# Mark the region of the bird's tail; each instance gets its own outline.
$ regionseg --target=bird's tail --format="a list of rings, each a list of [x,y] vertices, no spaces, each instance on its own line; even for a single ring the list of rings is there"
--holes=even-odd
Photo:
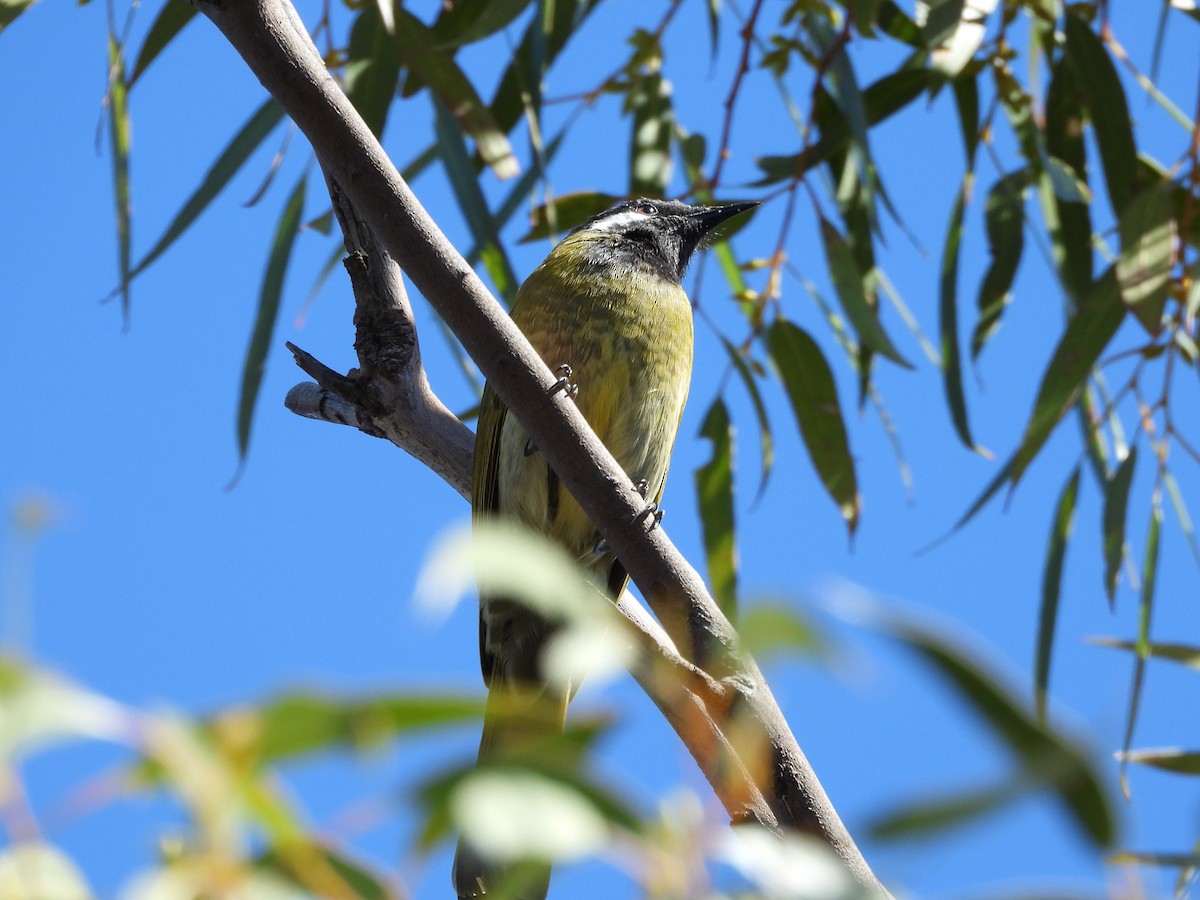
[[[516,681],[506,673],[495,672],[490,683],[477,764],[479,770],[511,763],[517,766],[535,761],[553,746],[564,725],[569,691],[540,682]],[[501,861],[490,857],[460,837],[451,874],[458,898],[487,898],[493,900],[543,900],[548,892],[551,868],[544,860]]]

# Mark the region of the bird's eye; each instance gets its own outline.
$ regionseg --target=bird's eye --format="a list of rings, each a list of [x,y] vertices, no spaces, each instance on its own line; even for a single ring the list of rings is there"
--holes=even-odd
[[[648,203],[641,203],[636,207],[636,211],[644,215],[650,216],[654,216],[658,214],[658,209],[655,205]]]

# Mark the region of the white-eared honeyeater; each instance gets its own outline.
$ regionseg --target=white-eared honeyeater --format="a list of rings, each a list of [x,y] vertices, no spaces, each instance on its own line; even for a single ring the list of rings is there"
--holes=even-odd
[[[661,497],[673,445],[689,389],[693,352],[692,309],[681,280],[694,251],[718,224],[758,204],[739,203],[707,208],[651,198],[619,203],[571,231],[520,287],[510,316],[550,368],[568,373],[580,411],[635,485],[644,485],[644,496],[656,503]],[[599,533],[490,386],[485,387],[480,407],[474,456],[473,519],[515,520],[553,539],[580,563],[587,577],[612,598],[618,597],[629,579],[619,560],[601,544]],[[550,728],[561,729],[571,689],[548,683],[542,671],[542,653],[556,626],[526,606],[506,597],[480,596],[480,640],[481,667],[489,691],[479,758],[494,762],[535,743]],[[454,882],[459,898],[475,898],[494,893],[501,882],[522,886],[513,895],[525,900],[545,897],[550,868],[535,863],[515,869],[491,861],[461,840],[454,862]]]

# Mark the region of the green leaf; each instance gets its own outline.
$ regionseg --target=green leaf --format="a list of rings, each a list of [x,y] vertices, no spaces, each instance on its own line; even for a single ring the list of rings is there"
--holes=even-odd
[[[1070,11],[1065,17],[1066,57],[1076,74],[1078,88],[1085,96],[1100,155],[1109,197],[1116,215],[1121,216],[1134,195],[1137,155],[1130,114],[1123,87],[1113,62],[1100,39],[1081,18]]]
[[[133,268],[127,277],[131,280],[144,271],[179,238],[229,182],[250,156],[283,118],[284,111],[275,100],[269,98],[255,113],[234,137],[206,174],[200,185],[188,199],[150,251]]]
[[[1044,725],[1047,721],[1047,702],[1050,672],[1066,549],[1072,531],[1081,471],[1077,465],[1059,497],[1052,526],[1043,575],[1041,604],[1035,655],[1035,702],[1038,719]]]
[[[1179,663],[1200,671],[1200,645],[1169,643],[1149,642],[1146,647],[1148,657]],[[1103,637],[1089,637],[1088,642],[1095,645],[1138,652],[1138,643],[1134,641]]]
[[[783,156],[761,156],[756,159],[756,164],[767,176],[755,183],[757,187],[799,178],[810,169],[824,162],[847,144],[850,134],[842,117],[834,116],[822,123],[822,135],[819,142],[802,153]],[[884,76],[863,91],[863,103],[868,124],[873,126],[889,118],[913,102],[924,93],[929,81],[929,73],[923,69],[906,68]]]
[[[842,307],[858,336],[860,344],[877,352],[906,368],[913,368],[899,353],[884,330],[878,316],[877,304],[870,303],[863,275],[848,244],[835,226],[823,218],[820,223],[828,267]]]
[[[394,40],[402,63],[415,74],[446,107],[464,132],[474,140],[481,159],[501,179],[518,174],[518,164],[507,137],[479,97],[473,85],[455,61],[452,54],[437,47],[435,36],[430,29],[403,7],[396,7]]]
[[[237,708],[213,718],[206,726],[215,735],[241,733],[253,735],[252,757],[257,764],[266,765],[308,754],[346,748],[367,749],[399,736],[425,732],[475,720],[482,714],[482,701],[473,697],[427,693],[392,695],[361,698],[333,696],[315,693],[291,693],[253,709]]]
[[[194,5],[183,0],[166,0],[149,30],[139,52],[129,79],[129,89],[133,86],[149,66],[159,55],[167,45],[194,17],[197,11]]]
[[[570,38],[582,30],[581,26],[598,4],[595,0],[555,0],[540,6],[539,15],[534,16],[502,77],[490,106],[495,122],[506,133],[511,130],[527,111],[529,107],[540,116],[540,92],[544,74],[553,63]]]
[[[487,2],[469,3],[457,3],[444,6],[433,28],[439,42],[439,46],[456,47],[478,42],[504,29],[519,17],[530,6],[530,0],[487,0]]]
[[[1074,306],[1082,304],[1091,290],[1093,275],[1092,223],[1089,204],[1090,190],[1080,180],[1088,170],[1084,131],[1083,98],[1077,86],[1075,70],[1061,57],[1051,68],[1046,98],[1045,127],[1045,152],[1036,165],[1031,163],[1034,172],[1039,164],[1045,173],[1039,180],[1047,227],[1060,277]]]
[[[671,138],[675,125],[674,111],[671,102],[671,85],[658,71],[646,74],[639,74],[630,85],[625,104],[625,111],[630,117],[631,136],[630,145],[630,196],[664,197],[672,175]]]
[[[959,343],[957,311],[958,307],[957,288],[958,268],[965,207],[972,188],[973,174],[968,169],[955,201],[944,245],[941,269],[939,315],[940,331],[940,350],[943,372],[943,383],[955,430],[961,442],[970,450],[981,452],[971,435],[962,380],[961,357]]]
[[[309,897],[319,887],[340,887],[342,892],[329,895],[352,897],[356,900],[390,900],[402,896],[389,883],[386,875],[373,871],[362,862],[352,859],[342,850],[334,848],[305,836],[301,838],[293,838],[270,849],[256,860],[255,869],[280,877]],[[317,884],[312,876],[317,873],[323,876]]]
[[[755,660],[763,660],[770,656],[785,654],[794,655],[799,654],[809,657],[824,653],[827,641],[815,628],[812,622],[798,611],[793,605],[781,602],[757,602],[743,608],[737,624],[738,639]]]
[[[1200,866],[1200,853],[1191,854],[1122,851],[1109,857],[1108,861],[1113,864],[1134,864],[1151,865],[1163,867],[1182,867],[1187,868]]]
[[[381,136],[398,87],[401,61],[394,39],[382,21],[378,4],[366,3],[355,20],[350,32],[345,70],[345,89],[347,96],[377,139]]]
[[[0,34],[22,13],[33,5],[38,0],[0,0]]]
[[[832,372],[819,347],[807,332],[786,320],[777,319],[769,329],[768,348],[786,390],[808,451],[821,482],[838,507],[852,535],[856,527],[861,509],[854,466]]]
[[[920,28],[916,24],[893,0],[883,0],[876,18],[877,24],[882,31],[900,42],[915,48],[925,48]]]
[[[979,101],[977,79],[972,75],[964,75],[954,79],[952,83],[958,117],[968,168],[973,169],[980,136],[979,121]]]
[[[943,833],[1011,805],[1025,798],[1029,790],[1005,781],[998,785],[975,788],[958,788],[942,797],[902,806],[871,822],[868,831],[873,838],[883,841],[927,837]]]
[[[987,724],[993,732],[1022,763],[1020,781],[1043,784],[1060,798],[1082,833],[1097,847],[1109,847],[1115,838],[1116,821],[1101,779],[1085,752],[1064,736],[1040,723],[1017,699],[1010,690],[976,662],[977,656],[973,649],[958,644],[916,623],[880,613],[869,622],[903,642],[921,656],[936,672]]]
[[[723,400],[718,396],[710,407],[699,434],[712,442],[712,455],[709,461],[696,469],[694,474],[710,583],[714,598],[729,621],[737,622],[737,551],[735,539],[734,491],[733,473],[734,463],[734,428]]]
[[[118,260],[123,318],[128,324],[130,309],[131,251],[131,224],[132,216],[129,162],[130,128],[127,101],[127,86],[122,49],[114,36],[110,34],[108,42],[109,81],[107,95],[114,195],[118,243]]]
[[[1118,330],[1126,312],[1111,268],[1096,284],[1082,311],[1076,313],[1069,321],[1043,377],[1031,417],[1013,462],[1011,480],[1015,486],[1057,425],[1076,401],[1088,374]]]
[[[1126,547],[1125,535],[1127,503],[1137,458],[1137,448],[1134,444],[1116,469],[1107,480],[1104,489],[1103,532],[1105,567],[1103,583],[1111,607],[1113,603],[1121,564]]]
[[[1174,185],[1165,182],[1143,191],[1129,202],[1120,218],[1121,251],[1115,267],[1122,298],[1145,329],[1153,336],[1161,332],[1163,312],[1170,289],[1177,231],[1172,197]]]
[[[284,280],[295,240],[302,218],[307,176],[303,173],[289,197],[276,228],[260,293],[257,315],[244,362],[237,422],[237,437],[240,463],[244,463],[248,449],[254,412],[283,292]]]
[[[1177,480],[1169,469],[1162,469],[1162,481],[1172,502],[1176,517],[1197,565],[1200,565],[1200,543],[1186,504],[1180,491]],[[1193,288],[1200,286],[1200,282],[1193,282]]]
[[[444,168],[460,208],[464,215],[478,251],[496,291],[510,306],[515,299],[519,283],[499,235],[499,230],[479,183],[475,168],[453,119],[439,101],[436,105],[435,131]]]
[[[867,166],[871,159],[867,137],[868,123],[865,100],[859,88],[851,60],[844,44],[834,32],[827,18],[819,12],[809,12],[804,15],[804,25],[818,51],[825,55],[824,84],[841,113],[853,148],[852,159],[859,172],[860,181],[865,183],[869,177]]]
[[[1079,173],[1069,164],[1053,156],[1047,156],[1044,161],[1046,170],[1055,196],[1059,199],[1068,203],[1085,204],[1089,203],[1091,199],[1090,191]]]
[[[951,37],[958,28],[967,4],[964,0],[916,0],[915,9],[915,22],[920,26],[923,40],[928,47],[936,47]]]
[[[1135,645],[1136,657],[1122,752],[1127,756],[1131,748],[1138,715],[1145,674],[1145,665],[1150,653],[1150,629],[1159,557],[1160,534],[1162,517],[1160,498],[1156,493],[1153,499],[1141,574],[1142,580],[1138,620],[1138,630]],[[1120,772],[1123,791],[1129,796],[1125,765],[1123,761]]]
[[[996,6],[996,0],[971,0],[970,4],[959,0],[952,0],[942,4],[942,8],[958,9],[958,18],[944,38],[938,42],[931,55],[931,67],[948,78],[956,78],[971,61],[985,37],[988,17]]]
[[[765,405],[755,377],[742,354],[724,336],[720,336],[721,341],[726,350],[735,369],[739,374],[749,396],[758,422],[761,453],[761,475],[756,500],[760,499],[766,488],[774,463],[774,447],[773,436]]]
[[[591,217],[609,208],[620,198],[610,194],[592,191],[587,191],[563,195],[535,209],[532,214],[531,229],[519,239],[519,243],[527,243],[564,232],[582,223]]]
[[[1188,775],[1200,775],[1200,751],[1185,751],[1177,749],[1156,749],[1131,751],[1121,754],[1122,761],[1142,764],[1159,770]]]
[[[985,206],[986,227],[990,262],[980,287],[977,302],[979,318],[972,336],[971,353],[973,359],[977,358],[988,340],[997,330],[1004,310],[1011,300],[1011,291],[1024,249],[1024,211],[1029,177],[1026,168],[1002,176],[990,190]]]

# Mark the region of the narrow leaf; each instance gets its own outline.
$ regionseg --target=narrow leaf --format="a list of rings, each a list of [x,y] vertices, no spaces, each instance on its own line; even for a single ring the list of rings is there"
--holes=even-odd
[[[444,6],[433,29],[441,46],[462,46],[480,41],[506,28],[529,7],[531,0],[489,0],[485,3],[457,3]]]
[[[244,748],[252,751],[255,763],[265,765],[314,753],[345,749],[364,749],[404,735],[426,732],[474,720],[482,713],[481,701],[463,696],[427,694],[393,695],[359,698],[307,693],[291,693],[251,710],[239,708],[213,718],[205,727],[219,743],[225,735],[253,724],[254,745]]]
[[[381,18],[379,5],[364,4],[351,29],[345,71],[345,89],[347,96],[376,137],[381,136],[397,90],[401,66],[401,59],[392,35]]]
[[[630,118],[631,135],[630,144],[630,196],[664,197],[672,174],[671,137],[674,130],[674,113],[670,98],[671,94],[670,82],[657,71],[635,77],[630,86],[624,109]]]
[[[1104,490],[1103,531],[1105,566],[1103,583],[1111,607],[1114,602],[1120,567],[1126,547],[1125,537],[1127,502],[1136,465],[1137,449],[1136,445],[1130,448],[1128,453],[1106,482]]]
[[[395,40],[401,61],[438,97],[466,134],[472,137],[482,160],[501,179],[518,174],[518,165],[507,137],[477,94],[473,85],[455,61],[451,53],[437,47],[432,31],[404,7],[395,7]]]
[[[237,437],[240,463],[244,463],[248,450],[254,412],[283,292],[284,280],[295,240],[302,218],[307,175],[302,175],[291,193],[277,225],[259,298],[258,311],[244,363],[237,423]]]
[[[934,836],[962,826],[972,821],[1005,808],[1023,799],[1027,792],[1015,788],[1013,784],[1006,782],[998,785],[975,788],[960,788],[942,797],[902,806],[872,821],[869,826],[869,832],[873,838],[883,841],[928,837]]]
[[[22,13],[34,4],[38,0],[0,0],[0,34]]]
[[[1084,751],[1064,736],[1040,723],[1016,698],[1009,689],[976,662],[977,656],[969,649],[915,623],[880,615],[875,623],[910,647],[926,660],[1023,763],[1022,780],[1044,784],[1058,795],[1080,830],[1095,846],[1108,847],[1115,838],[1115,818],[1099,775]]]
[[[1011,480],[1015,486],[1030,463],[1036,456],[1054,429],[1075,402],[1089,372],[1120,326],[1126,311],[1117,288],[1115,273],[1110,269],[1095,285],[1084,311],[1078,312],[1070,319],[1043,377],[1031,417],[1014,460]]]
[[[1066,549],[1072,531],[1081,471],[1077,465],[1060,495],[1052,525],[1043,574],[1042,593],[1035,657],[1035,700],[1038,719],[1044,726],[1047,721],[1047,703],[1051,665]]]
[[[1120,219],[1121,252],[1116,264],[1116,273],[1122,297],[1144,328],[1153,336],[1161,333],[1163,312],[1170,289],[1177,233],[1172,196],[1174,186],[1167,182],[1143,191],[1128,203]]]
[[[556,0],[541,6],[546,12],[533,18],[502,77],[490,106],[495,122],[502,131],[509,132],[530,108],[540,116],[540,91],[545,71],[551,66],[570,38],[579,33],[585,20],[598,5],[597,0]]]
[[[533,210],[530,230],[519,239],[519,243],[527,243],[553,236],[576,226],[613,205],[619,198],[613,195],[594,191],[587,191],[560,196]]]
[[[200,215],[240,169],[249,157],[283,118],[283,108],[271,98],[265,102],[242,128],[210,168],[200,185],[184,204],[161,237],[129,273],[128,278],[132,279],[144,271],[173,244]]]
[[[756,496],[756,502],[763,495],[774,464],[774,447],[773,436],[765,405],[756,379],[742,355],[725,337],[721,335],[721,341],[742,381],[750,398],[758,422],[761,453],[761,473],[759,487]]]
[[[1163,853],[1122,851],[1109,857],[1108,861],[1113,864],[1134,864],[1151,865],[1163,867],[1179,867],[1183,868],[1200,867],[1200,853],[1189,854],[1183,853]]]
[[[1121,755],[1122,762],[1134,762],[1167,772],[1173,772],[1179,775],[1200,775],[1200,751],[1171,748],[1162,750],[1133,750]]]
[[[1075,71],[1079,90],[1084,94],[1096,137],[1109,197],[1116,215],[1121,216],[1134,195],[1137,155],[1131,118],[1123,87],[1113,62],[1100,39],[1079,16],[1070,12],[1065,16],[1066,56]]]
[[[1147,646],[1148,657],[1178,663],[1200,671],[1200,645],[1191,645],[1187,644],[1150,642]],[[1087,639],[1091,644],[1134,652],[1138,652],[1138,643],[1134,641],[1103,637],[1092,637]]]
[[[118,241],[118,259],[122,308],[124,319],[128,323],[130,309],[131,249],[131,197],[129,164],[130,130],[127,102],[127,86],[122,48],[113,35],[108,40],[109,80],[107,98],[112,164],[115,216]]]
[[[940,349],[943,372],[943,383],[955,430],[960,440],[968,449],[979,452],[971,434],[963,386],[957,312],[958,307],[957,288],[959,258],[965,209],[973,182],[973,175],[968,169],[955,201],[944,245],[941,269],[939,315]]]
[[[1162,515],[1160,498],[1157,494],[1153,499],[1141,574],[1142,582],[1138,621],[1138,630],[1135,646],[1136,656],[1123,744],[1123,756],[1120,771],[1122,789],[1128,798],[1129,794],[1125,761],[1131,748],[1140,706],[1141,695],[1144,683],[1146,662],[1150,655],[1150,629],[1159,557],[1159,546]]]
[[[865,183],[869,177],[867,165],[871,158],[867,137],[868,121],[864,97],[859,88],[850,57],[843,43],[839,42],[827,18],[821,12],[809,12],[804,15],[804,24],[819,52],[827,55],[824,83],[842,115],[848,129],[852,151],[851,157],[859,171],[860,181]]]
[[[979,121],[979,98],[976,77],[972,75],[964,75],[955,79],[952,83],[961,136],[963,140],[968,167],[973,169],[980,136]]]
[[[129,89],[133,86],[149,66],[165,48],[169,43],[195,16],[197,9],[193,4],[176,0],[166,0],[146,35],[139,52],[129,79]]]
[[[972,59],[982,42],[986,33],[987,19],[997,4],[997,0],[968,0],[961,3],[952,2],[944,5],[952,7],[956,5],[961,9],[959,18],[952,31],[931,53],[931,66],[948,78],[956,78]]]
[[[835,226],[823,218],[820,223],[828,267],[839,299],[848,319],[854,327],[861,344],[906,368],[913,368],[900,354],[884,330],[878,316],[878,307],[869,301],[864,279],[850,247]]]
[[[699,434],[712,442],[712,455],[709,461],[696,469],[694,474],[710,583],[713,595],[725,616],[733,622],[737,622],[737,574],[738,564],[735,533],[733,469],[734,465],[734,430],[725,402],[718,396],[710,407]]]
[[[791,604],[783,602],[758,602],[746,607],[742,612],[737,623],[738,638],[747,651],[756,659],[761,660],[770,656],[785,654],[811,657],[820,654],[826,650],[827,639],[817,631],[812,622],[805,617]]]
[[[1171,471],[1163,470],[1162,479],[1182,530],[1197,564],[1200,565],[1200,543],[1186,504],[1179,489],[1178,483]]]
[[[860,503],[854,466],[832,372],[819,347],[806,331],[780,318],[773,323],[768,334],[768,348],[789,398],[807,449],[823,485],[838,507],[853,535],[860,513]]]
[[[394,900],[403,896],[389,883],[386,875],[368,868],[363,862],[353,859],[340,849],[336,849],[316,841],[310,835],[297,835],[279,841],[255,862],[256,869],[285,879],[307,896],[324,893],[329,896],[345,896],[360,900]]]
[[[456,123],[439,101],[436,105],[436,134],[444,169],[494,287],[510,306],[514,300],[519,283],[500,238],[498,228],[479,183],[476,171]]]
[[[822,123],[821,140],[805,152],[783,156],[763,156],[756,159],[756,164],[766,175],[754,184],[762,186],[802,177],[809,169],[824,162],[847,145],[851,135],[842,116],[833,116]],[[863,91],[863,99],[868,125],[873,126],[889,118],[909,105],[924,93],[929,83],[929,73],[923,69],[908,68],[891,73],[881,78]]]
[[[1082,304],[1090,293],[1093,279],[1093,230],[1089,203],[1090,191],[1081,180],[1088,170],[1084,123],[1084,99],[1078,86],[1075,70],[1066,59],[1060,58],[1051,68],[1046,98],[1045,125],[1045,153],[1039,162],[1045,173],[1039,180],[1047,227],[1060,277],[1074,306]]]
[[[1004,176],[993,185],[985,205],[986,226],[990,263],[979,289],[978,300],[979,319],[974,330],[971,343],[971,353],[973,360],[978,357],[988,339],[993,335],[999,326],[1001,317],[1012,296],[1011,291],[1024,248],[1024,212],[1028,182],[1028,170],[1022,169]]]

